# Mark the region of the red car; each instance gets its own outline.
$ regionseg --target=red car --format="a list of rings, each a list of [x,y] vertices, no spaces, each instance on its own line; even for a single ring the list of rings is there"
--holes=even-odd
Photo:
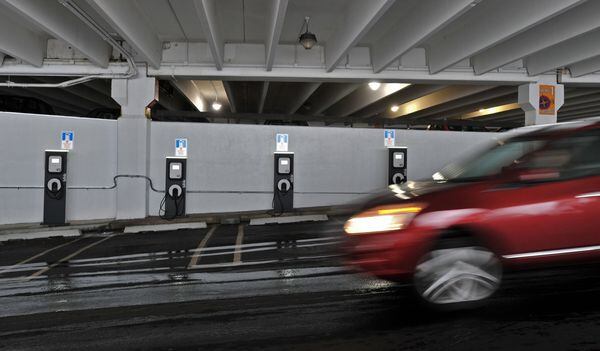
[[[389,190],[362,203],[360,212],[347,221],[344,228],[347,234],[350,263],[382,278],[397,281],[412,281],[415,290],[424,301],[435,306],[465,307],[489,298],[501,285],[503,271],[537,268],[547,265],[592,261],[600,259],[600,120],[559,124],[534,129],[499,142],[493,147],[467,161],[450,165],[434,175],[434,181],[408,183],[401,186],[390,186]]]

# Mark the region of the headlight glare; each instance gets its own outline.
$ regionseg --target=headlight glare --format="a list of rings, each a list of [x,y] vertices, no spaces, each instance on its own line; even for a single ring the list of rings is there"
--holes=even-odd
[[[364,212],[348,220],[344,227],[345,233],[352,235],[374,233],[385,232],[399,230],[406,228],[411,221],[424,207],[416,205],[410,206],[394,207],[384,207],[378,208]]]

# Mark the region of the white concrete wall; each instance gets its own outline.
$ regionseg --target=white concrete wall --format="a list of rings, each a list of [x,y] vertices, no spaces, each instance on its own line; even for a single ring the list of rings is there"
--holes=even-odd
[[[287,133],[291,136],[289,150],[295,152],[295,208],[340,204],[386,186],[387,169],[387,151],[384,145],[382,129],[334,128],[151,122],[149,128],[148,144],[150,148],[149,174],[157,188],[164,189],[165,157],[174,155],[174,138],[186,137],[189,141],[187,213],[208,213],[270,209],[272,201],[273,163],[275,133]],[[135,138],[141,144],[146,133],[126,133],[118,137],[117,121],[0,112],[0,224],[41,222],[43,206],[43,161],[44,149],[60,149],[59,135],[62,130],[73,130],[75,134],[75,148],[68,156],[68,188],[111,186],[117,171],[118,157],[128,152],[118,152],[117,146],[130,147],[122,138]],[[492,133],[472,133],[429,131],[397,130],[396,146],[408,146],[408,179],[429,178],[434,172],[449,162],[497,136]],[[67,200],[67,220],[104,219],[118,217],[117,191],[98,189],[69,189]],[[150,215],[157,215],[163,194],[149,191],[148,200],[135,198],[121,207],[128,213],[144,213],[147,205]],[[146,186],[144,179],[119,179],[121,198],[128,200],[127,189],[122,182],[136,182],[142,187]],[[14,186],[33,186],[37,189],[6,189]]]
[[[117,146],[116,121],[70,117],[35,115],[0,112],[0,224],[17,223],[41,222],[43,218],[43,192],[42,188],[44,176],[44,149],[60,149],[60,131],[65,130],[73,130],[75,134],[74,149],[68,155],[68,187],[95,187],[112,185],[116,169],[116,150]],[[115,201],[116,190],[95,190],[69,189],[66,211],[67,220],[76,220],[114,218],[116,211]],[[37,189],[3,189],[14,186],[41,187]]]
[[[384,146],[383,129],[297,127],[154,122],[151,131],[151,148],[150,175],[160,189],[164,189],[165,175],[165,157],[174,155],[174,139],[188,137],[189,149],[187,174],[188,183],[187,213],[198,213],[271,209],[273,182],[273,157],[276,133],[288,133],[290,137],[289,151],[295,152],[295,207],[305,207],[341,204],[387,185],[387,150]],[[408,179],[429,178],[435,171],[464,153],[494,138],[497,134],[431,131],[397,130],[396,146],[408,146]],[[150,193],[150,214],[156,214],[162,194]],[[249,194],[244,191],[264,191],[266,194]],[[205,190],[215,191],[218,193],[192,193]],[[239,193],[227,193],[227,191],[239,191]]]

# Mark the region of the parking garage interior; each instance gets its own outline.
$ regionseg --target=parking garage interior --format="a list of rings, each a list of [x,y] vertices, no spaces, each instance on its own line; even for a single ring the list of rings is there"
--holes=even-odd
[[[9,350],[376,349],[490,349],[598,349],[600,341],[596,335],[600,237],[593,233],[600,204],[597,155],[600,105],[600,2],[591,0],[371,0],[0,0],[0,339],[0,348]],[[444,276],[419,291],[430,263],[450,252]],[[430,293],[440,283],[456,293]]]

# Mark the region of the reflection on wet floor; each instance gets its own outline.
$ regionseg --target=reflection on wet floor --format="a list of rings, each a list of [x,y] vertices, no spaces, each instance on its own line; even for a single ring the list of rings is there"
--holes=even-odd
[[[257,271],[273,271],[282,278],[292,278],[296,269],[323,267],[341,267],[339,244],[342,237],[339,222],[332,221],[321,223],[307,223],[253,227],[245,225],[218,225],[203,229],[185,230],[132,234],[121,234],[109,233],[88,235],[74,240],[39,240],[27,245],[22,242],[7,245],[0,248],[0,254],[10,251],[10,259],[0,259],[0,296],[9,296],[13,294],[66,291],[74,289],[108,286],[126,286],[139,283],[177,283],[193,281],[198,278],[197,273],[216,273],[220,272],[237,273]]]
[[[499,335],[523,341],[517,349],[528,349],[532,338],[543,342],[550,334],[539,336],[549,329],[567,336],[548,341],[545,351],[565,340],[562,349],[598,349],[596,333],[599,310],[600,268],[592,267],[573,274],[567,269],[550,272],[530,272],[525,275],[506,277],[506,285],[492,302],[481,310],[442,315],[426,311],[410,297],[410,286],[391,283],[362,274],[343,266],[340,248],[342,238],[339,223],[315,223],[280,226],[243,227],[243,240],[240,240],[240,226],[219,225],[209,239],[205,240],[211,228],[173,232],[84,236],[79,241],[49,240],[14,243],[0,247],[0,348],[26,345],[21,349],[94,349],[90,344],[99,345],[97,349],[123,349],[123,340],[134,349],[169,349],[170,342],[181,341],[182,349],[220,349],[224,342],[237,342],[244,349],[281,349],[281,345],[294,345],[312,341],[305,349],[354,349],[358,344],[364,349],[424,349],[425,344],[436,350],[459,345],[466,339],[484,335],[476,346],[462,349],[492,349],[499,341]],[[323,336],[337,338],[340,348],[314,341]],[[587,344],[580,344],[569,339],[574,334]],[[395,338],[397,342],[392,345],[387,341]],[[33,273],[44,272],[28,280]],[[196,254],[197,262],[189,265]],[[545,323],[542,330],[536,324]]]

